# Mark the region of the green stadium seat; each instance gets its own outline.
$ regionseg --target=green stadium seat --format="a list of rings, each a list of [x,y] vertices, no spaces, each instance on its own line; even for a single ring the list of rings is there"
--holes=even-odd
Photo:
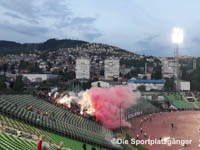
[[[32,96],[33,95],[0,95],[0,110],[3,112],[8,113],[8,112],[15,117],[28,123],[30,123],[34,125],[38,125],[44,128],[58,133],[64,135],[70,136],[73,138],[86,141],[95,143],[101,145],[107,146],[111,146],[112,147],[111,143],[105,140],[104,137],[104,133],[110,133],[111,135],[111,131],[107,129],[104,129],[100,124],[82,117],[76,115],[68,111],[58,107],[43,100]],[[34,109],[37,109],[41,111],[41,113],[48,112],[54,112],[55,116],[55,121],[54,121],[49,118],[48,117],[36,114],[35,112],[25,111],[27,105],[31,105]],[[65,120],[64,114],[67,113],[67,117]],[[18,104],[17,108],[16,109],[15,104]]]

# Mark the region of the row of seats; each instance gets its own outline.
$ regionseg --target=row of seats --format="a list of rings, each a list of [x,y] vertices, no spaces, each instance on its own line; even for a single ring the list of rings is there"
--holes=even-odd
[[[105,129],[98,124],[82,117],[77,116],[74,114],[65,110],[61,109],[54,105],[42,100],[36,98],[31,95],[1,95],[0,98],[0,110],[13,116],[24,120],[30,123],[44,127],[48,128],[49,130],[56,131],[59,133],[74,139],[81,140],[86,140],[93,143],[100,144],[108,146],[112,146],[110,142],[109,142],[104,138],[104,134],[111,134],[111,132],[110,131]],[[42,115],[39,115],[34,112],[29,111],[25,111],[25,109],[27,105],[31,105],[33,107],[43,111],[54,112],[56,120],[54,121],[47,117]],[[64,118],[64,113],[67,113],[67,118]],[[16,106],[17,103],[17,108]]]
[[[46,111],[50,111],[55,113],[55,118],[59,120],[64,121],[64,122],[72,124],[76,126],[80,126],[82,128],[86,128],[87,130],[91,130],[95,132],[96,133],[100,133],[102,132],[102,127],[102,126],[92,121],[76,115],[68,111],[66,111],[51,104],[46,102],[46,101],[41,100],[32,96],[33,95],[2,95],[0,98],[2,98],[8,101],[10,101],[14,103],[20,104],[21,106],[25,107],[28,105],[34,106],[33,107],[43,111],[46,112]],[[65,119],[64,115],[66,112],[67,116],[68,119]],[[87,126],[82,126],[82,124],[87,124]],[[103,129],[104,130],[106,130],[107,129]],[[110,132],[109,131],[109,130],[106,131]]]
[[[23,127],[28,129],[29,131],[31,130],[37,132],[39,132],[40,135],[44,135],[49,138],[45,140],[47,141],[48,143],[50,138],[52,144],[54,144],[59,145],[60,141],[63,141],[64,143],[64,147],[66,147],[72,150],[78,150],[82,149],[83,143],[81,142],[75,141],[65,137],[58,135],[57,134],[45,131],[46,130],[39,129],[30,125],[26,123],[24,123],[15,119],[13,119],[4,115],[0,114],[1,121],[13,123],[13,126],[17,125],[17,124]],[[5,133],[2,134],[0,134],[0,141],[2,141],[2,142],[6,144],[2,144],[1,146],[1,142],[0,142],[0,149],[3,150],[25,150],[35,150],[36,148],[36,143],[30,142],[26,140],[19,138],[14,137],[16,136],[9,135]],[[92,150],[92,146],[91,145],[87,145],[87,150]],[[56,150],[56,147],[50,147],[49,150]],[[98,147],[96,147],[96,150],[104,150],[106,149],[101,149]],[[21,129],[19,128],[18,128],[19,130]],[[6,125],[5,123],[4,125]]]
[[[36,150],[37,148],[37,147],[36,143],[28,141],[29,140],[24,140],[20,138],[14,137],[16,136],[9,135],[5,133],[1,133],[0,136],[0,149],[3,150],[23,150],[21,149],[26,150]],[[52,148],[51,150],[53,150]]]

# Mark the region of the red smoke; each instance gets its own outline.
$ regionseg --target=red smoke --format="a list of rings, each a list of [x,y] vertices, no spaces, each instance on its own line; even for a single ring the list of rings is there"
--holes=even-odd
[[[120,126],[120,104],[121,106],[121,125],[130,127],[131,126],[130,123],[129,123],[125,121],[124,112],[127,108],[135,104],[139,96],[140,95],[136,94],[133,93],[131,87],[117,86],[116,87],[108,88],[93,88],[88,91],[88,95],[89,95],[92,102],[93,107],[95,110],[94,115],[96,116],[96,120],[99,121],[101,121],[104,127],[113,129],[121,127]]]

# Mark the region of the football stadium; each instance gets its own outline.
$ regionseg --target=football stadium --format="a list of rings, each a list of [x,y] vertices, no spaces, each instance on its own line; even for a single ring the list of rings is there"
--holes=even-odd
[[[65,0],[0,0],[0,137],[0,150],[200,150],[200,40],[199,23],[200,1],[167,0],[163,1],[159,0]]]
[[[142,95],[136,91],[135,93],[128,87],[117,86],[112,88],[93,88],[88,91],[83,92],[78,95],[68,92],[58,93],[60,92],[35,91],[31,94],[11,94],[7,95],[3,94],[0,95],[0,112],[1,132],[0,136],[1,140],[0,148],[3,150],[18,150],[52,149],[81,150],[126,150],[130,149],[139,150],[163,150],[180,149],[185,147],[192,150],[198,149],[199,143],[198,137],[200,133],[199,123],[200,113],[200,105],[198,101],[199,95],[193,93],[180,93],[156,92],[150,96]],[[155,139],[166,142],[172,140],[182,140],[182,143],[161,144],[159,143],[133,143],[133,139],[142,141]],[[152,101],[145,97],[153,97]],[[90,103],[85,103],[91,99],[92,107]],[[191,95],[192,94],[194,99],[191,102]],[[188,140],[192,140],[192,143],[188,143]],[[123,143],[122,139],[128,141]],[[113,117],[111,113],[115,113]],[[185,144],[183,140],[186,140]],[[92,100],[94,97],[95,101]]]

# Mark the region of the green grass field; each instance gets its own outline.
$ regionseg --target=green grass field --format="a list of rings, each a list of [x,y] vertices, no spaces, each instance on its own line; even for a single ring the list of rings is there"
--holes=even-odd
[[[185,100],[181,100],[180,96],[173,94],[168,94],[170,95],[165,94],[166,97],[175,107],[180,108],[195,108],[193,104],[191,103],[186,102]]]

